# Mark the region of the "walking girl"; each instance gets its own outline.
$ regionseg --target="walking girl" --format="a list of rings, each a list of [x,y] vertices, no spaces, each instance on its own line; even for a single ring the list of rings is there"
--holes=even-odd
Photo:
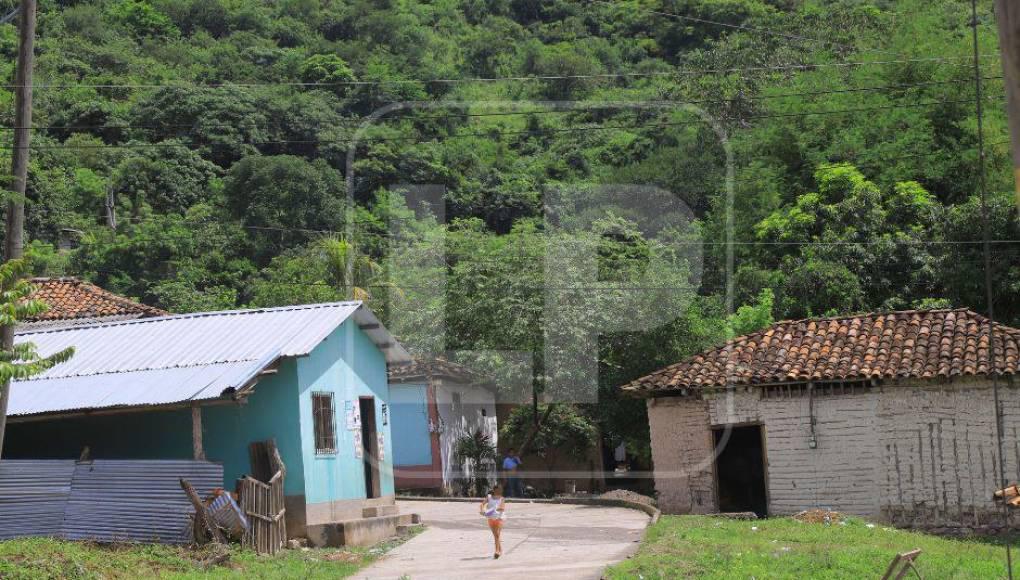
[[[487,518],[488,525],[493,535],[495,548],[494,559],[498,559],[502,555],[501,533],[506,515],[506,500],[503,494],[503,490],[501,485],[497,484],[486,497],[479,507],[480,514]]]

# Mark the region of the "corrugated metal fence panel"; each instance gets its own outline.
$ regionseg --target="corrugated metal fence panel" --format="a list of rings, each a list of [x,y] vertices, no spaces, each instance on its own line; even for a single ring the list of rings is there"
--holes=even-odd
[[[0,540],[29,536],[57,536],[60,532],[76,462],[72,460],[2,460],[0,464]]]
[[[61,535],[68,539],[87,539],[106,542],[140,542],[187,543],[190,539],[190,519],[194,509],[179,484],[179,479],[183,477],[191,483],[199,495],[204,498],[215,488],[223,486],[223,465],[208,462],[161,460],[97,460],[90,463],[78,464],[75,469]]]

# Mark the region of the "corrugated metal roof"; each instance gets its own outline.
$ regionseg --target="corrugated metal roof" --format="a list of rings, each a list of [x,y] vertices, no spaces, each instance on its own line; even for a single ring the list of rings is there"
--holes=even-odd
[[[156,405],[220,397],[227,389],[240,389],[278,358],[307,355],[343,322],[352,316],[374,342],[384,349],[387,361],[393,363],[410,361],[410,357],[360,301],[274,308],[202,313],[103,323],[87,326],[17,334],[17,342],[32,341],[44,355],[73,346],[76,352],[71,359],[39,375],[12,385],[9,415],[20,415],[128,405]]]

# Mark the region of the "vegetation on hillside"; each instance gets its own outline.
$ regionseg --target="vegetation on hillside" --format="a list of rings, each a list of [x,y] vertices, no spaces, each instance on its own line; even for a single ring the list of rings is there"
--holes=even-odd
[[[407,345],[421,352],[468,351],[460,360],[496,373],[506,387],[527,401],[533,388],[583,405],[608,439],[647,453],[647,427],[641,402],[618,400],[614,387],[723,339],[778,319],[867,310],[966,306],[985,311],[977,189],[977,141],[968,3],[957,0],[621,0],[613,2],[566,0],[41,0],[27,233],[41,274],[79,275],[110,289],[177,312],[365,297]],[[979,28],[987,103],[986,130],[997,309],[1003,322],[1020,323],[1020,224],[1011,198],[1001,71],[990,1],[982,1]],[[12,83],[17,31],[0,24],[0,72]],[[9,85],[0,89],[0,123],[9,144],[13,97]],[[583,390],[597,376],[599,397]]]

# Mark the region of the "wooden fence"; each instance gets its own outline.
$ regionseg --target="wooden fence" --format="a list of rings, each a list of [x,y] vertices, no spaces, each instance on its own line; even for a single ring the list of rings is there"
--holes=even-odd
[[[262,481],[249,476],[239,479],[237,485],[239,504],[249,522],[249,527],[242,541],[243,546],[254,548],[257,553],[274,554],[284,547],[287,539],[285,518],[284,483],[286,469],[280,456],[274,440],[263,441],[250,444],[250,453],[253,473],[257,477],[266,478]]]
[[[248,521],[249,527],[243,538],[243,546],[253,548],[260,554],[274,554],[284,547],[287,538],[286,534],[284,496],[284,472],[278,471],[267,484],[247,476],[238,481],[240,506]]]

